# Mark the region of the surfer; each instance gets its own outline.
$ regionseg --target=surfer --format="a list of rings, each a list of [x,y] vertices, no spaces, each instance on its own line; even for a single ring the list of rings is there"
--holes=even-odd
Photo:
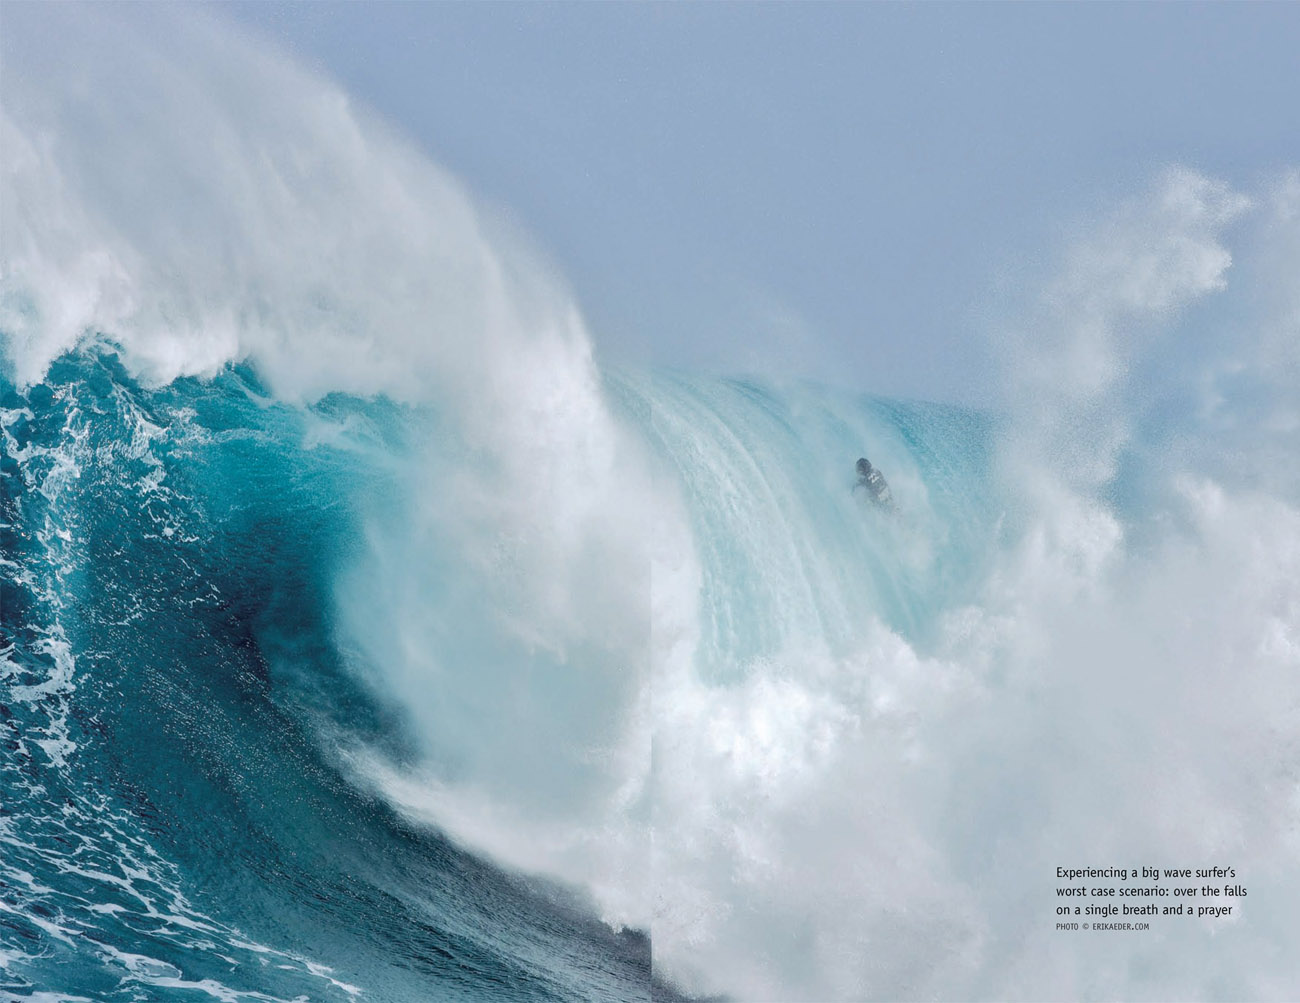
[[[856,466],[857,473],[859,478],[853,489],[855,493],[860,487],[865,490],[869,499],[878,506],[890,510],[895,509],[891,491],[883,476],[878,469],[874,468],[867,458],[863,457],[858,459]]]

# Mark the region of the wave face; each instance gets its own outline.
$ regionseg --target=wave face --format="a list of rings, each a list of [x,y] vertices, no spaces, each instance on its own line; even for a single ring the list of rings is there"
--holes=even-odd
[[[451,794],[468,773],[518,812],[530,843],[575,811],[567,792],[594,786],[574,761],[592,744],[542,692],[627,728],[621,706],[639,698],[586,677],[570,693],[554,655],[529,653],[496,617],[469,614],[452,592],[480,576],[465,554],[411,532],[412,467],[464,462],[462,449],[444,441],[430,450],[438,418],[428,410],[335,393],[308,407],[278,403],[249,367],[143,388],[109,346],[91,345],[60,357],[38,385],[2,384],[5,674],[5,989],[114,1000],[204,990],[220,998],[496,998],[645,998],[651,990],[649,944],[642,934],[612,932],[582,901],[510,876],[410,820],[401,771],[424,770],[423,797],[445,784],[447,820],[506,861],[579,877],[567,857],[518,861],[471,826],[485,823]],[[615,410],[646,437],[662,464],[677,462],[696,538],[719,548],[702,556],[705,595],[693,685],[741,693],[767,659],[817,654],[829,664],[854,652],[868,621],[917,635],[978,576],[994,511],[987,489],[989,422],[962,410],[671,374],[619,373],[607,385]],[[834,462],[867,441],[892,474],[899,502],[934,521],[911,525],[865,509]],[[423,692],[407,692],[406,674],[437,671],[421,657],[397,672],[381,656],[418,636],[461,680],[418,677]],[[773,735],[758,753],[776,781],[792,756],[817,755],[794,736]],[[530,674],[547,672],[523,712],[502,707]],[[648,845],[632,842],[610,881],[649,861]],[[406,545],[403,573],[379,526],[396,522]],[[561,763],[503,768],[500,761],[531,750]],[[546,794],[537,806],[517,793],[516,781]],[[551,723],[565,717],[564,734],[522,733]],[[685,682],[660,674],[657,693]],[[399,605],[409,587],[419,609]],[[598,651],[589,673],[612,660]]]
[[[332,582],[360,534],[361,498],[392,486],[391,459],[405,448],[402,417],[392,406],[332,397],[307,410],[274,404],[246,369],[143,391],[112,354],[89,350],[62,357],[42,383],[23,391],[4,385],[4,729],[3,984],[8,992],[52,991],[86,999],[192,998],[195,989],[223,999],[465,998],[646,999],[650,958],[644,937],[614,933],[575,904],[545,896],[398,816],[386,803],[346,783],[321,737],[339,732],[404,755],[389,716],[352,677],[336,637]]]
[[[771,381],[603,366],[564,284],[442,171],[322,81],[190,10],[7,8],[0,203],[0,529],[3,533],[0,689],[0,990],[29,999],[673,999],[679,992],[753,999],[1293,998],[1300,747],[1300,335],[1300,182],[1288,174],[1248,196],[1189,170],[1172,170],[1081,232],[996,342],[1004,374],[989,412]],[[1252,893],[1232,923],[1164,925],[1145,938],[1064,940],[1050,929],[1056,866],[1234,866]],[[865,453],[891,482],[898,513],[872,509],[852,493],[854,460]]]
[[[336,393],[309,407],[277,403],[247,366],[145,389],[122,365],[118,353],[96,344],[61,356],[38,385],[4,384],[0,411],[4,442],[5,883],[3,943],[7,991],[55,991],[89,999],[162,998],[200,988],[219,998],[645,998],[651,992],[649,944],[643,934],[617,933],[557,889],[539,889],[462,851],[429,826],[414,825],[381,794],[396,772],[437,767],[430,788],[529,749],[558,757],[564,768],[516,768],[530,785],[546,785],[544,806],[523,805],[534,840],[592,740],[517,733],[562,712],[533,698],[524,712],[482,707],[463,727],[510,726],[515,734],[433,733],[433,713],[404,706],[402,675],[370,655],[425,631],[465,681],[441,687],[422,677],[424,702],[451,704],[449,720],[473,712],[475,694],[494,705],[511,698],[510,688],[540,666],[428,584],[477,574],[462,555],[416,539],[420,611],[377,611],[360,574],[382,574],[381,606],[407,586],[375,523],[409,502],[412,459],[463,463],[459,448],[427,449],[438,420],[429,411]],[[718,453],[695,464],[696,532],[730,552],[705,559],[718,601],[699,649],[701,679],[740,685],[738,667],[788,651],[823,650],[828,658],[853,646],[864,610],[914,629],[967,585],[989,501],[975,492],[987,460],[987,422],[949,408],[787,394],[750,383],[621,373],[610,395],[631,421],[650,410],[657,416],[645,431],[665,459],[710,446]],[[953,538],[935,551],[932,534],[868,513],[827,460],[868,437],[894,472],[899,499],[912,504],[924,493]],[[820,574],[796,533],[756,548],[723,526],[764,534],[804,506],[830,527],[844,553],[823,562]],[[619,695],[585,680],[583,712],[621,722]],[[504,669],[477,665],[505,652],[527,662]],[[564,686],[563,672],[551,671],[541,688]]]

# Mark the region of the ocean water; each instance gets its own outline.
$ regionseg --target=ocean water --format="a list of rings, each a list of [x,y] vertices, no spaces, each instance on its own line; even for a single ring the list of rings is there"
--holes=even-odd
[[[1171,999],[1295,999],[1300,872],[1300,179],[1285,171],[1244,190],[1183,167],[1160,172],[1071,236],[990,339],[1000,375],[983,408],[891,398],[861,388],[610,363],[560,276],[424,154],[284,57],[192,11],[43,11],[7,7],[0,238],[0,996],[37,1000]],[[1233,867],[1249,892],[1230,919],[1167,921],[1141,936],[1069,938],[1054,930],[1056,867]],[[863,454],[889,479],[898,511],[876,510],[851,490]]]
[[[383,401],[334,394],[307,408],[277,404],[248,367],[144,389],[102,345],[67,353],[31,388],[4,385],[5,885],[5,989],[95,999],[147,999],[167,990],[205,992],[219,998],[647,999],[652,988],[647,934],[601,924],[590,900],[495,868],[427,826],[415,825],[358,779],[344,750],[362,749],[402,770],[426,755],[408,714],[375,691],[350,630],[374,631],[370,597],[364,626],[349,625],[352,581],[375,521],[397,503],[417,436],[429,436],[433,417]],[[775,448],[796,446],[804,422],[828,452],[787,475],[804,487],[803,502],[823,513],[850,552],[837,565],[847,581],[788,583],[805,607],[824,610],[811,627],[805,610],[780,612],[748,589],[753,556],[735,539],[708,565],[741,591],[717,618],[700,665],[705,677],[725,684],[740,663],[816,636],[844,645],[856,635],[853,606],[826,604],[817,589],[838,586],[908,630],[925,621],[925,607],[962,588],[974,532],[992,513],[950,486],[979,479],[988,427],[978,417],[952,409],[851,399],[799,418],[789,399],[755,384],[664,375],[619,376],[610,389],[631,415],[674,402],[687,427],[706,413]],[[823,462],[873,428],[881,456],[912,457],[916,484],[895,478],[902,499],[933,482],[936,501],[967,534],[944,549],[951,568],[907,578],[877,534],[901,531],[850,494],[851,477]],[[484,741],[437,731],[438,760],[451,773]],[[418,627],[454,648],[476,642],[485,625],[453,631],[433,614]],[[723,449],[712,477],[759,477],[758,469],[728,470],[749,455]],[[652,433],[665,458],[681,454],[682,425]],[[511,678],[498,689],[478,678],[472,687],[494,702],[513,699]],[[431,579],[464,579],[467,570],[432,558]],[[699,532],[737,515],[701,504]],[[479,670],[470,651],[451,670],[473,677],[519,669]],[[471,687],[462,683],[448,715],[466,716]],[[565,753],[554,737],[526,742],[539,754]],[[491,711],[462,725],[471,732],[502,723]],[[429,686],[422,699],[437,703],[448,694]],[[804,559],[794,552],[777,559],[796,569]]]
[[[6,991],[95,999],[150,999],[199,991],[218,998],[347,999],[361,993],[384,999],[437,998],[647,998],[650,954],[644,935],[613,932],[561,895],[546,895],[405,821],[380,800],[349,785],[319,743],[336,729],[403,754],[388,713],[350,676],[334,637],[331,582],[359,530],[361,499],[391,487],[390,458],[404,448],[402,418],[391,406],[332,398],[305,412],[274,405],[245,370],[143,392],[112,354],[89,350],[60,359],[43,382],[23,393],[4,387],[4,984]]]

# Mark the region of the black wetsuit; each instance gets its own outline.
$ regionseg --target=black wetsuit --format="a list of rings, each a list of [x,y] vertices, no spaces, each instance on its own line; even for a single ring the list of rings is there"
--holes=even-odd
[[[858,488],[865,489],[869,498],[876,504],[884,508],[892,509],[894,505],[890,488],[878,469],[874,468],[866,458],[860,458],[857,464],[859,479],[854,488],[855,493]]]

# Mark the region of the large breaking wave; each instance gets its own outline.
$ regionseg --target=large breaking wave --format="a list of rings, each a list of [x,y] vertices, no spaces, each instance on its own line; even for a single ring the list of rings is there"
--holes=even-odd
[[[578,310],[557,278],[443,172],[325,83],[205,18],[7,9],[3,119],[3,649],[0,988],[36,998],[143,999],[198,990],[220,999],[628,999],[695,991],[758,999],[1137,997],[1284,998],[1293,995],[1300,711],[1300,288],[1300,185],[1288,175],[1248,196],[1187,170],[1172,170],[1079,236],[998,339],[1005,377],[994,411],[888,400],[811,385],[599,366]],[[1233,923],[1162,927],[1139,942],[1060,940],[1049,924],[1056,865],[1230,863],[1249,877],[1253,896]],[[891,479],[899,514],[869,510],[851,493],[853,460],[865,452]]]

